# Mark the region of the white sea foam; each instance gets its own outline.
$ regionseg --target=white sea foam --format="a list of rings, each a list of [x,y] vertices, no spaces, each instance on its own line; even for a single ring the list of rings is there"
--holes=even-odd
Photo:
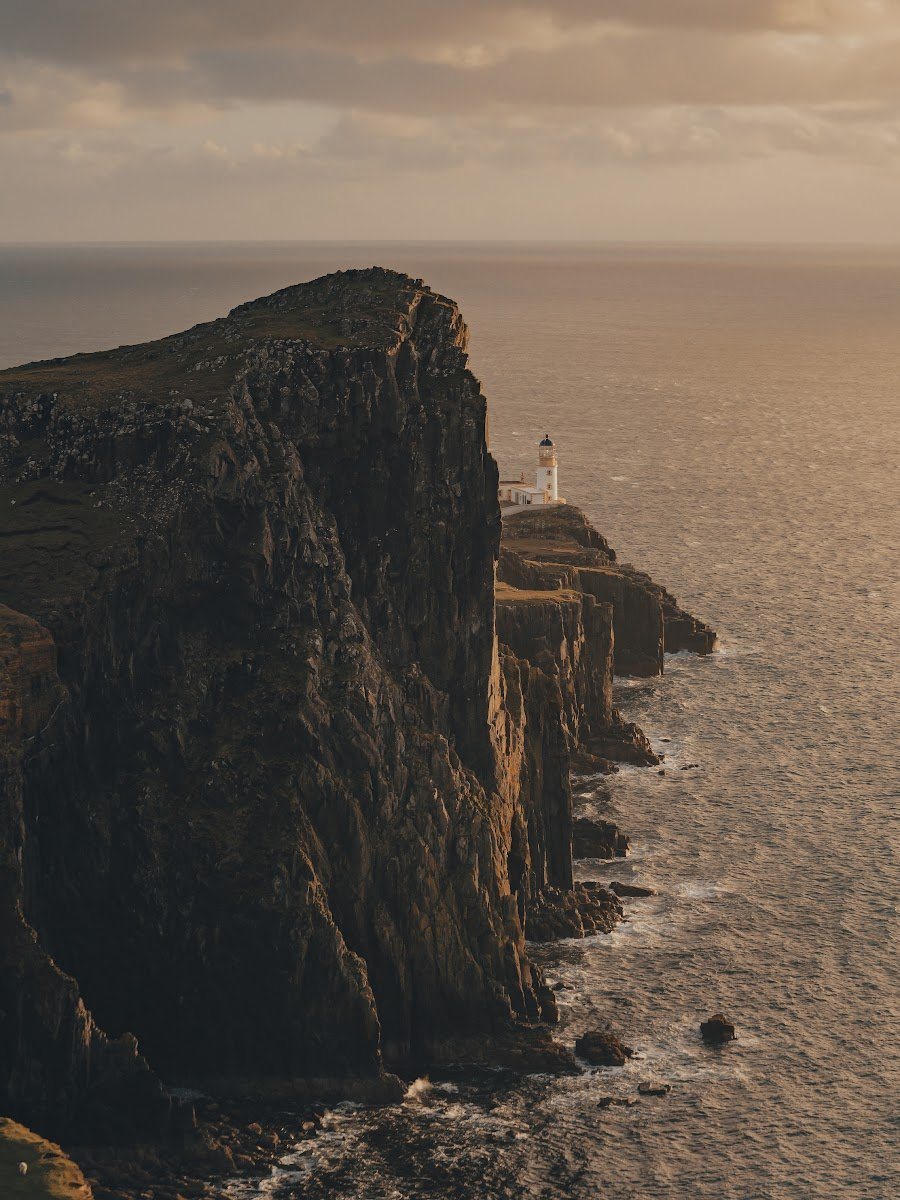
[[[430,1094],[433,1090],[433,1086],[431,1082],[428,1078],[423,1076],[412,1082],[407,1089],[404,1098],[404,1102],[422,1103]]]

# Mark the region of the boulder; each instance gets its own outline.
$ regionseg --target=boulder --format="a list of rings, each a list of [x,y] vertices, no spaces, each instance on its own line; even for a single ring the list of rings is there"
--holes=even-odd
[[[709,1044],[720,1045],[736,1038],[735,1026],[721,1013],[717,1013],[700,1024],[700,1032],[704,1041]]]
[[[604,1066],[623,1066],[634,1054],[634,1050],[626,1045],[608,1029],[588,1031],[575,1041],[575,1053],[595,1065]]]
[[[609,890],[619,897],[627,896],[632,897],[649,897],[657,894],[653,888],[613,881],[609,885]]]

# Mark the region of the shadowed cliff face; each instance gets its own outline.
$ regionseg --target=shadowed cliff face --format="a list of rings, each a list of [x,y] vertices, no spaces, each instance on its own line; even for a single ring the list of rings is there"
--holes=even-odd
[[[455,306],[410,279],[375,269],[330,276],[237,309],[229,317],[161,342],[0,373],[0,504],[3,538],[0,595],[12,626],[26,619],[34,649],[26,693],[58,702],[26,731],[16,719],[4,721],[4,827],[18,831],[3,899],[36,933],[35,951],[73,976],[92,1015],[111,1035],[134,1031],[152,1065],[172,1079],[381,1077],[383,1061],[422,1060],[553,1012],[550,997],[529,968],[508,864],[524,851],[525,816],[500,743],[512,735],[493,629],[493,577],[499,537],[495,465],[485,450],[485,400],[465,364],[465,329]],[[61,1084],[48,1065],[48,1046],[29,1038],[29,1012],[0,1026],[2,1085],[24,1108],[76,1102],[87,1053]],[[8,1014],[17,1002],[9,962],[0,1007]],[[62,1019],[71,1021],[82,1003],[71,979]]]

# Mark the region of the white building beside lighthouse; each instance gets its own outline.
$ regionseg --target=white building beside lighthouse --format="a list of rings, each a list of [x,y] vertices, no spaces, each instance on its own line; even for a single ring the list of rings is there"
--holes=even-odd
[[[511,506],[522,507],[530,505],[543,505],[563,503],[558,494],[558,465],[556,447],[547,433],[538,445],[538,465],[534,485],[526,483],[524,471],[518,480],[500,480],[498,496],[501,506]]]

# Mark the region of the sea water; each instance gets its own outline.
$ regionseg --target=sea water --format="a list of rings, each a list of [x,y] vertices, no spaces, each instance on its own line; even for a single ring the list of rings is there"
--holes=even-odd
[[[662,678],[619,683],[616,701],[666,755],[664,771],[629,769],[586,788],[585,811],[613,814],[633,840],[628,862],[579,864],[579,875],[651,884],[658,896],[625,902],[628,920],[611,935],[534,948],[560,998],[562,1041],[607,1020],[639,1054],[628,1066],[561,1079],[466,1073],[412,1089],[404,1105],[379,1111],[342,1106],[327,1115],[322,1132],[261,1184],[233,1183],[232,1196],[647,1198],[706,1200],[887,1200],[900,1194],[900,1024],[898,1020],[898,631],[900,620],[900,252],[802,248],[255,244],[166,246],[0,247],[0,365],[154,338],[220,314],[238,302],[343,266],[385,265],[408,271],[459,301],[472,332],[471,363],[489,399],[492,447],[505,473],[534,469],[538,437],[549,431],[558,445],[560,493],[583,508],[625,559],[649,571],[721,634],[711,658],[671,657]],[[736,1023],[739,1039],[720,1050],[698,1039],[699,1021],[720,1008]],[[642,1080],[670,1083],[669,1094],[600,1109],[601,1096],[633,1101]]]

